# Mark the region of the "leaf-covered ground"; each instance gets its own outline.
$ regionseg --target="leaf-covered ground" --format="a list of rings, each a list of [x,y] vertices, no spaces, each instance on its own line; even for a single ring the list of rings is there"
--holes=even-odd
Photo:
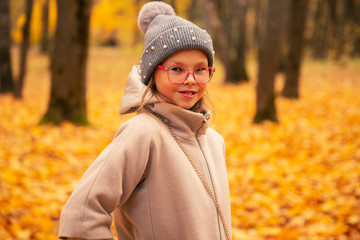
[[[233,240],[291,239],[318,240],[327,239],[360,239],[360,62],[354,60],[342,66],[329,62],[305,62],[302,77],[300,101],[277,98],[277,108],[280,124],[267,123],[260,125],[252,125],[255,108],[255,82],[238,85],[221,85],[222,68],[217,69],[217,76],[209,87],[216,111],[212,126],[224,136],[227,146],[228,167],[232,204]],[[0,239],[56,239],[60,211],[85,170],[110,141],[120,124],[131,116],[118,116],[118,109],[126,79],[132,63],[138,62],[139,52],[117,49],[91,48],[88,69],[88,114],[91,126],[79,127],[66,122],[60,126],[39,126],[38,122],[46,110],[50,86],[47,57],[38,54],[36,50],[31,51],[28,72],[23,100],[19,101],[8,95],[0,95]],[[256,67],[251,60],[249,65],[250,75],[255,78]],[[281,89],[283,79],[280,75],[277,80],[277,90]]]

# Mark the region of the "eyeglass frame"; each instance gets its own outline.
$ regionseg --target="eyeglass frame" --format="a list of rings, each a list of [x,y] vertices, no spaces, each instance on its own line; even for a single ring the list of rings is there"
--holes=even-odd
[[[167,72],[168,79],[171,83],[176,84],[182,84],[186,81],[190,74],[191,72],[193,76],[193,77],[197,84],[203,85],[208,84],[211,80],[214,74],[216,69],[213,67],[209,66],[206,68],[210,69],[211,73],[211,75],[206,83],[201,83],[197,81],[195,75],[195,71],[187,71],[187,74],[184,80],[183,81],[178,83],[176,82],[171,81],[169,74],[169,70],[174,66],[168,68],[162,65],[157,65],[157,69],[163,70]]]

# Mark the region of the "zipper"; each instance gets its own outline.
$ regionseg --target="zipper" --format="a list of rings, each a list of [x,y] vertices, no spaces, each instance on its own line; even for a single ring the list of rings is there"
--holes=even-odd
[[[198,136],[198,133],[202,126],[203,128],[204,124],[206,124],[210,117],[210,113],[209,115],[208,113],[204,115],[204,118],[198,127],[196,131],[196,138],[198,145],[199,148],[201,152],[203,157],[203,161],[205,165],[206,168],[206,172],[208,177],[210,181],[211,187],[214,195],[216,198],[216,195],[214,187],[213,182],[208,165],[208,163],[202,148],[197,136]],[[219,215],[217,210],[215,207],[217,214],[218,218],[217,216],[218,227],[220,238],[221,236],[221,225],[219,219]]]

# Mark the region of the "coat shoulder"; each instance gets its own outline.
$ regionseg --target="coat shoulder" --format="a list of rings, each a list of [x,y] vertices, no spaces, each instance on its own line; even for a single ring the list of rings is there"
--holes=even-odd
[[[160,122],[152,117],[145,114],[139,114],[124,122],[120,127],[117,132],[115,136],[116,137],[126,132],[127,133],[132,135],[136,135],[140,137],[150,137],[152,136],[159,131],[161,127]]]
[[[212,128],[210,126],[207,130],[207,135],[208,137],[217,141],[222,141],[220,142],[224,143],[224,139],[222,135]]]

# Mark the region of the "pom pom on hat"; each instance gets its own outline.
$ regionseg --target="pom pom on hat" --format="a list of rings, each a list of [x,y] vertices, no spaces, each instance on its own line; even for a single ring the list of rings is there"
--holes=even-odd
[[[145,33],[146,33],[147,29],[150,24],[154,19],[156,17],[159,15],[176,15],[174,9],[168,4],[163,2],[155,1],[153,2],[149,2],[144,5],[143,6],[139,13],[138,20],[138,25],[141,31]]]

